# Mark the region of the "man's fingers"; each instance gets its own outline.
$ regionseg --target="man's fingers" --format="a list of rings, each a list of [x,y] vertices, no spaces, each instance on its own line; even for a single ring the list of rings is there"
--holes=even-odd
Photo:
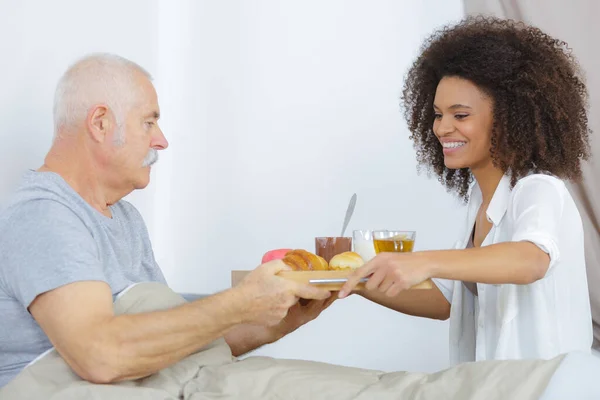
[[[293,286],[294,294],[297,296],[304,299],[323,300],[328,298],[332,295],[329,291],[321,289],[311,285],[307,284],[301,284],[299,283]]]
[[[321,311],[325,309],[331,305],[336,299],[337,301],[337,296],[336,294],[332,292],[330,296],[326,299],[318,301],[316,300],[311,300],[310,304],[307,306],[312,310],[316,310]]]
[[[305,299],[300,299],[299,302],[300,306],[304,307],[309,306],[309,308],[314,301],[315,303],[315,300]]]
[[[274,275],[282,271],[288,271],[292,269],[283,262],[284,261],[278,260],[272,260],[260,266],[261,269],[265,274]]]

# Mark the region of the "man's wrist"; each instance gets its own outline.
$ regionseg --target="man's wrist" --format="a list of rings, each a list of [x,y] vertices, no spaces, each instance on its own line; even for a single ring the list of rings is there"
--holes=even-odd
[[[248,304],[247,297],[244,290],[238,287],[234,287],[223,292],[221,294],[224,298],[219,301],[221,303],[228,309],[231,315],[231,318],[233,325],[241,324],[247,322],[246,319],[248,312]]]
[[[264,344],[269,344],[273,343],[277,341],[285,336],[285,334],[275,327],[271,327],[265,326],[263,331],[263,335],[260,337],[260,341]]]
[[[247,348],[255,349],[261,346],[273,343],[280,339],[285,335],[280,333],[277,329],[273,327],[269,327],[261,325],[250,325],[246,324],[245,335],[244,341]]]

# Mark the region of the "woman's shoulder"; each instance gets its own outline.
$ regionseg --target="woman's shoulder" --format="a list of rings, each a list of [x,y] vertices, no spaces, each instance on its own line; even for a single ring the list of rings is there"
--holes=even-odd
[[[574,201],[568,189],[564,180],[554,175],[547,173],[532,173],[519,179],[512,189],[509,198],[509,203],[514,208],[526,208],[534,204],[541,205],[546,204],[558,210],[564,210],[565,207],[570,208],[574,205]]]
[[[549,188],[553,188],[561,192],[567,191],[565,181],[558,177],[552,174],[548,173],[532,173],[519,179],[516,183],[513,189],[513,193],[521,189]]]

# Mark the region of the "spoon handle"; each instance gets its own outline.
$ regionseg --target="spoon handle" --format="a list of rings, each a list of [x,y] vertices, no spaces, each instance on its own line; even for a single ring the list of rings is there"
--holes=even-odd
[[[342,231],[340,237],[344,237],[344,234],[351,218],[356,204],[357,197],[356,193],[354,193],[351,198],[346,213],[344,220]]]

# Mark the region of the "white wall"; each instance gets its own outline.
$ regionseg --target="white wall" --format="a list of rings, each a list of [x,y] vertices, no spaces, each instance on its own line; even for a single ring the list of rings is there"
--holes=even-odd
[[[379,227],[417,230],[417,250],[451,247],[463,213],[462,207],[433,179],[416,175],[414,154],[398,104],[404,74],[425,35],[442,24],[461,18],[461,0],[388,1],[241,1],[104,1],[101,10],[87,2],[61,0],[50,3],[39,1],[10,2],[9,11],[0,15],[0,35],[14,40],[1,43],[4,62],[0,65],[2,162],[0,181],[10,182],[22,168],[36,168],[41,162],[51,139],[51,102],[54,83],[67,64],[84,53],[97,50],[116,52],[141,63],[155,75],[163,116],[161,124],[171,144],[154,170],[151,187],[129,196],[146,218],[155,247],[155,254],[171,285],[177,290],[209,293],[229,287],[230,270],[255,268],[265,250],[281,247],[314,248],[314,236],[339,234],[348,199],[356,191],[359,201],[348,230]],[[335,303],[322,317],[279,342],[255,353],[280,357],[309,359],[387,370],[436,370],[447,365],[447,323],[402,316],[357,297]]]

